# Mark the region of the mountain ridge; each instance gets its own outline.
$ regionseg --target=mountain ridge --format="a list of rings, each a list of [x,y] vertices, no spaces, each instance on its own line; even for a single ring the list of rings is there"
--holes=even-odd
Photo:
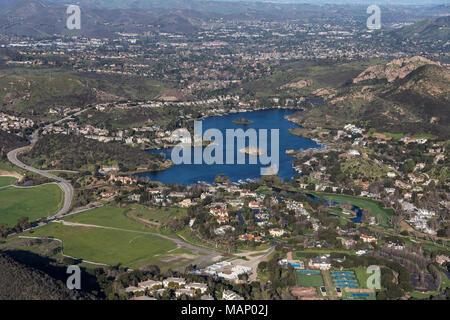
[[[352,84],[347,87],[340,89],[340,93],[326,100],[324,105],[313,108],[302,114],[297,114],[296,119],[305,127],[330,126],[339,127],[348,122],[364,121],[370,123],[371,127],[383,132],[403,133],[407,134],[426,133],[446,139],[450,138],[450,130],[448,126],[450,119],[450,94],[447,89],[450,85],[450,71],[438,63],[422,57],[409,58],[393,60],[383,65],[378,65],[370,67],[353,80]],[[387,76],[385,70],[389,70]]]

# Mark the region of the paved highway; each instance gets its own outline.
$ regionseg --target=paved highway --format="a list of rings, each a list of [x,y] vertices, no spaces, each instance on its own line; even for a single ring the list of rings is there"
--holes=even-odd
[[[7,157],[10,162],[15,165],[23,169],[40,175],[52,180],[55,180],[64,193],[64,203],[60,211],[55,214],[51,219],[57,218],[70,212],[73,197],[74,195],[74,190],[70,182],[64,179],[49,173],[45,171],[34,168],[23,163],[17,158],[19,154],[30,149],[31,146],[23,147],[23,148],[16,149],[8,153]]]

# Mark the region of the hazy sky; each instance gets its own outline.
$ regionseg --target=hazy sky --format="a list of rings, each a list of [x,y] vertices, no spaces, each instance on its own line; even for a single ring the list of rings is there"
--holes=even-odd
[[[408,4],[421,5],[450,4],[450,0],[212,0],[215,1],[237,1],[260,2],[265,2],[288,3],[298,3],[321,4],[326,4],[324,3],[333,4],[375,4],[408,5]]]

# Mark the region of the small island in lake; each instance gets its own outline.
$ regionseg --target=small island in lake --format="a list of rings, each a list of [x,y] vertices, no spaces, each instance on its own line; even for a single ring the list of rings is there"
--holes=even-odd
[[[238,119],[232,122],[236,124],[246,125],[253,124],[253,121],[251,121],[245,118],[240,118],[242,119]]]
[[[242,153],[244,153],[253,156],[261,156],[265,154],[265,151],[261,149],[254,147],[246,147],[248,148],[244,148],[240,150],[238,150]]]

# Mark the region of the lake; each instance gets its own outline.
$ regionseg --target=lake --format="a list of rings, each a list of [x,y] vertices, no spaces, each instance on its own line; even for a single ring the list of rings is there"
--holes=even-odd
[[[280,129],[279,134],[280,150],[279,159],[280,163],[278,175],[281,179],[292,178],[296,173],[292,166],[293,158],[286,154],[286,150],[305,150],[313,148],[322,148],[319,144],[310,139],[300,137],[290,134],[288,130],[300,127],[284,118],[296,112],[295,110],[277,109],[272,109],[232,114],[221,116],[208,117],[202,120],[203,132],[209,129],[217,129],[221,131],[225,138],[225,133],[227,129],[241,129],[246,130],[252,128],[257,130],[262,129],[268,129],[270,137],[270,129]],[[233,182],[238,182],[239,180],[256,179],[261,177],[260,167],[267,167],[260,164],[254,165],[249,165],[248,156],[246,156],[246,164],[223,165],[217,164],[208,165],[206,164],[197,165],[193,164],[187,164],[175,165],[165,171],[143,173],[136,175],[138,178],[166,183],[173,183],[189,185],[194,184],[200,181],[210,183],[214,182],[217,175],[222,174],[226,176]],[[169,159],[171,158],[172,148],[168,149],[156,150],[150,150],[151,153],[160,153]],[[232,122],[241,118],[246,118],[254,123],[246,125],[236,124]],[[269,149],[267,153],[271,154],[270,145],[270,138],[268,142]]]

